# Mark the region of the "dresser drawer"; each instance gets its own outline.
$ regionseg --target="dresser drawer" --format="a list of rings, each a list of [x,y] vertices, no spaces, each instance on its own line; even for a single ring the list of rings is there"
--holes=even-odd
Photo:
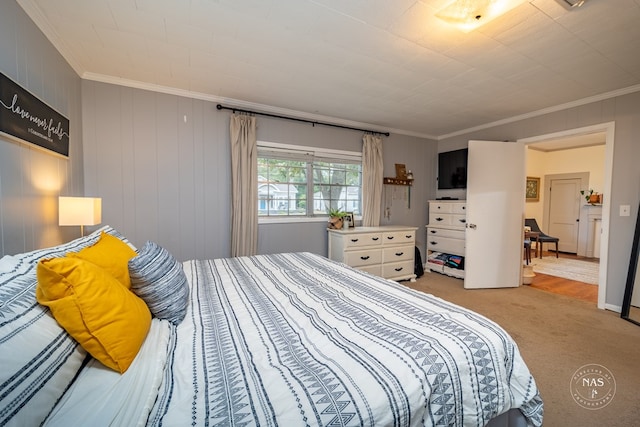
[[[452,214],[451,217],[451,224],[449,225],[464,227],[466,226],[466,215],[464,214]]]
[[[383,254],[382,258],[384,263],[404,261],[413,261],[415,250],[414,246],[402,246],[398,247],[384,248],[383,250]]]
[[[452,219],[453,215],[448,213],[434,212],[429,212],[429,225],[444,225],[448,226],[452,225]]]
[[[430,202],[429,205],[429,212],[432,213],[451,213],[452,211],[452,203],[446,202]]]
[[[410,275],[414,274],[414,261],[405,261],[401,262],[386,264],[386,263],[382,265],[382,277],[387,278],[392,278],[402,276]]]
[[[431,251],[435,251],[448,253],[460,255],[464,255],[465,251],[465,241],[460,239],[454,238],[435,236],[430,235],[427,239],[427,250]]]
[[[346,252],[344,254],[344,263],[350,266],[355,267],[379,264],[381,264],[382,260],[382,251],[379,249],[367,249],[363,250],[357,250]]]
[[[427,240],[434,236],[439,237],[447,237],[451,238],[465,240],[465,230],[461,230],[449,229],[429,227],[427,229]]]
[[[401,231],[387,232],[383,233],[382,241],[383,245],[391,245],[410,244],[414,245],[415,241],[415,230],[409,230],[407,231]]]
[[[451,213],[458,214],[466,215],[466,203],[451,203],[452,207],[451,208]]]
[[[362,234],[350,234],[344,236],[344,245],[345,249],[355,248],[359,247],[368,246],[376,246],[382,244],[382,233],[364,233]]]

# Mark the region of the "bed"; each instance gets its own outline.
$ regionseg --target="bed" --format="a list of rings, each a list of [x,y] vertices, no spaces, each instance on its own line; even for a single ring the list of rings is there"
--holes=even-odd
[[[156,245],[156,255],[144,258],[149,248],[137,249],[114,228],[106,226],[92,234],[55,247],[2,258],[0,266],[0,425],[116,425],[183,426],[188,425],[377,426],[442,425],[451,426],[542,425],[543,404],[535,383],[514,342],[504,330],[485,317],[437,298],[310,253],[290,253],[221,259],[178,262]],[[125,291],[140,297],[151,310],[148,326],[138,333],[139,320],[117,333],[117,340],[142,335],[131,361],[126,368],[101,361],[92,348],[61,325],[56,306],[41,304],[43,275],[37,264],[90,250],[106,235],[117,238],[137,255],[128,262],[132,287]],[[132,263],[140,257],[137,273],[156,275],[148,294],[139,291]],[[167,277],[181,285],[167,291]]]

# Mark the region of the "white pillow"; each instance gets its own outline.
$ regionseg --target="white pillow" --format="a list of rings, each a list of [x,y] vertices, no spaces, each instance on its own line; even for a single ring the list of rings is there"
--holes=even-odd
[[[41,306],[36,302],[34,293],[36,281],[35,265],[23,263],[16,272],[0,274],[0,367],[0,426],[23,426],[40,425],[73,380],[86,356],[85,350],[59,326],[46,307]]]

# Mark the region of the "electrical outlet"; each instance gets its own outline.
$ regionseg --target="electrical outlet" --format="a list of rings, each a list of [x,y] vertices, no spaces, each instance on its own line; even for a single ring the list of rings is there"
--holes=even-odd
[[[630,216],[630,205],[620,205],[620,216]]]

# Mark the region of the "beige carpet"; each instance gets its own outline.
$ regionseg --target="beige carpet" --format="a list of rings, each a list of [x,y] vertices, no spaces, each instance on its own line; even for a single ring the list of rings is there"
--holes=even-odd
[[[596,285],[598,285],[599,263],[565,258],[557,258],[554,256],[544,256],[546,257],[532,259],[533,271],[535,272],[554,276]]]
[[[464,290],[462,281],[435,273],[426,273],[416,283],[400,282],[405,285],[424,292],[430,293],[484,315],[500,324],[515,340],[540,389],[545,406],[544,426],[640,426],[640,327],[620,318],[618,313],[600,310],[590,303],[542,291],[525,286],[508,289]],[[616,381],[616,393],[610,404],[603,408],[595,410],[584,409],[575,402],[570,393],[571,378],[577,369],[588,364],[601,364],[613,373]]]

